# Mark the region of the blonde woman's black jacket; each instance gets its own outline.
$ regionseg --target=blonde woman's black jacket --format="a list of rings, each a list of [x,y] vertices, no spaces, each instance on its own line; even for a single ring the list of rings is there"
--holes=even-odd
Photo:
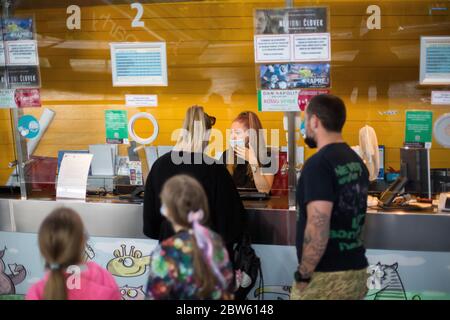
[[[231,259],[233,260],[232,249],[233,244],[238,242],[241,238],[244,226],[245,210],[231,176],[223,164],[218,163],[213,159],[203,154],[197,153],[187,153],[179,151],[173,151],[158,158],[153,165],[146,181],[144,197],[143,226],[143,231],[146,236],[153,239],[164,240],[174,235],[174,231],[169,222],[160,214],[161,201],[159,196],[166,181],[173,176],[181,174],[187,174],[197,179],[205,189],[208,199],[210,215],[210,225],[211,229],[220,234],[228,250]],[[174,163],[171,157],[177,155],[188,161],[181,164]]]

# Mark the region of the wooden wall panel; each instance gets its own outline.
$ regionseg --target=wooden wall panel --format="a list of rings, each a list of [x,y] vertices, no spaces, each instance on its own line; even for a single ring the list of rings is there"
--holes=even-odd
[[[284,1],[223,1],[156,3],[146,2],[144,16],[145,28],[130,28],[136,11],[127,4],[82,6],[82,31],[66,31],[65,8],[46,1],[26,2],[27,10],[18,10],[18,15],[32,15],[36,21],[41,69],[43,106],[56,110],[55,120],[36,151],[36,155],[55,156],[60,149],[87,149],[89,144],[105,142],[104,109],[124,109],[124,94],[158,94],[159,106],[155,108],[127,108],[129,116],[140,111],[150,112],[157,118],[160,126],[160,133],[155,143],[161,145],[172,145],[171,132],[181,126],[186,108],[194,103],[203,105],[207,112],[219,118],[215,127],[225,133],[235,115],[244,110],[257,110],[256,91],[256,72],[253,49],[253,9],[284,6]],[[399,148],[403,142],[405,109],[433,109],[435,120],[440,115],[450,111],[450,106],[430,106],[430,93],[433,88],[418,85],[419,69],[419,40],[422,35],[449,35],[450,25],[448,2],[415,0],[379,1],[355,0],[295,1],[296,5],[329,5],[332,42],[332,93],[342,96],[348,108],[348,118],[343,135],[351,145],[358,144],[358,129],[367,124],[373,126],[378,134],[379,143],[386,145],[386,166],[399,167]],[[155,88],[112,88],[109,43],[123,41],[167,41],[169,87]],[[0,184],[6,180],[10,172],[6,164],[14,158],[9,112],[0,109]],[[265,128],[280,130],[281,145],[286,144],[282,121],[283,113],[259,113]],[[381,8],[382,30],[367,30],[365,26],[367,5],[378,4]],[[450,150],[444,149],[433,140],[431,165],[435,167],[450,167]],[[139,123],[137,131],[142,135],[150,135],[152,130],[144,123]],[[26,112],[39,117],[43,109],[27,109]],[[447,11],[431,11],[436,6],[448,7]],[[306,157],[314,152],[306,149]]]

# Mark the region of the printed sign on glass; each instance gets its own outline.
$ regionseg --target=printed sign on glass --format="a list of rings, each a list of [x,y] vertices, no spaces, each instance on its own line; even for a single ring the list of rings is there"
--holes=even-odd
[[[327,7],[317,7],[315,8],[298,8],[288,9],[288,27],[289,33],[320,33],[327,32]]]
[[[255,34],[259,35],[276,34],[312,33],[320,33],[327,32],[327,7],[314,7],[312,8],[299,8],[277,9],[256,9],[254,13],[254,22]]]
[[[297,89],[299,90],[258,90],[258,111],[284,111],[282,112],[292,111],[296,112],[302,110],[300,111],[304,111],[307,105],[312,98],[317,95],[329,93],[329,90],[304,90]]]
[[[293,60],[302,62],[317,61],[331,61],[330,37],[330,33],[323,33],[317,34],[299,34],[293,36]]]
[[[31,40],[34,38],[33,25],[33,18],[5,18],[2,22],[2,27],[3,39],[4,41],[21,40]]]
[[[14,99],[15,97],[15,102],[18,108],[40,107],[41,105],[40,89],[16,89]]]
[[[113,86],[168,86],[167,75],[166,46],[166,42],[142,42],[140,43],[111,43],[111,57],[113,81]]]
[[[324,63],[322,64],[278,64],[260,65],[260,83],[261,89],[293,89],[316,88],[326,88],[330,87],[330,63]]]
[[[39,66],[10,66],[8,68],[9,80],[9,84],[11,88],[40,88]],[[0,67],[0,88],[6,88],[5,76],[6,72],[4,67]]]
[[[33,66],[39,65],[39,62],[37,50],[37,41],[33,40],[25,40],[23,41],[10,41],[6,42],[6,54],[7,62],[6,60],[7,65]]]
[[[254,40],[255,54],[255,62],[259,63],[262,62],[264,63],[269,62],[287,62],[291,60],[291,40],[289,35],[264,35],[262,36],[255,36]]]
[[[450,37],[421,37],[420,58],[420,84],[430,84],[443,85],[450,84]]]
[[[105,110],[105,117],[106,137],[107,143],[116,144],[128,143],[128,122],[127,111],[121,110]]]
[[[18,121],[18,130],[21,135],[26,138],[31,139],[35,138],[39,133],[40,129],[40,125],[39,122],[34,116],[30,115],[25,115],[21,117],[20,117]]]
[[[406,113],[405,136],[405,142],[420,143],[432,142],[432,111],[425,111],[417,110],[419,111],[412,110],[408,110]]]

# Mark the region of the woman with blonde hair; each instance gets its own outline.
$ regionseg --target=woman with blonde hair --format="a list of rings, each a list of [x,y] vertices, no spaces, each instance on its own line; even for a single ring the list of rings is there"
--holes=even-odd
[[[220,236],[206,227],[209,216],[208,202],[205,191],[199,182],[193,178],[186,175],[179,175],[171,178],[165,183],[161,195],[162,204],[161,213],[171,224],[176,234],[168,239],[164,240],[152,253],[147,291],[148,298],[157,300],[166,299],[231,299],[233,290],[233,270],[226,249],[223,244]]]
[[[174,150],[189,152],[203,153],[203,152],[207,145],[209,140],[210,131],[215,123],[216,118],[208,115],[201,106],[195,105],[188,109],[176,144]]]
[[[243,229],[243,219],[245,211],[241,200],[231,177],[225,167],[203,153],[209,141],[209,131],[215,123],[215,119],[204,112],[203,107],[195,105],[187,110],[181,134],[178,139],[173,151],[158,158],[153,165],[146,181],[144,200],[143,222],[144,226],[144,234],[150,238],[162,241],[174,235],[174,231],[169,221],[160,214],[161,202],[159,196],[165,182],[173,176],[180,174],[187,174],[197,179],[205,190],[207,195],[210,212],[210,222],[208,226],[222,237],[232,258],[232,245],[240,240]]]

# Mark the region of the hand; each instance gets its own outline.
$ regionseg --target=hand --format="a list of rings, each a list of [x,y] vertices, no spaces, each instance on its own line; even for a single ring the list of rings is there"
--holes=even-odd
[[[235,147],[234,150],[237,156],[247,161],[250,165],[254,165],[257,166],[258,164],[256,154],[250,144],[249,148],[238,146]]]
[[[307,288],[308,284],[309,283],[303,282],[295,282],[295,288],[297,292],[297,293],[301,293]]]

